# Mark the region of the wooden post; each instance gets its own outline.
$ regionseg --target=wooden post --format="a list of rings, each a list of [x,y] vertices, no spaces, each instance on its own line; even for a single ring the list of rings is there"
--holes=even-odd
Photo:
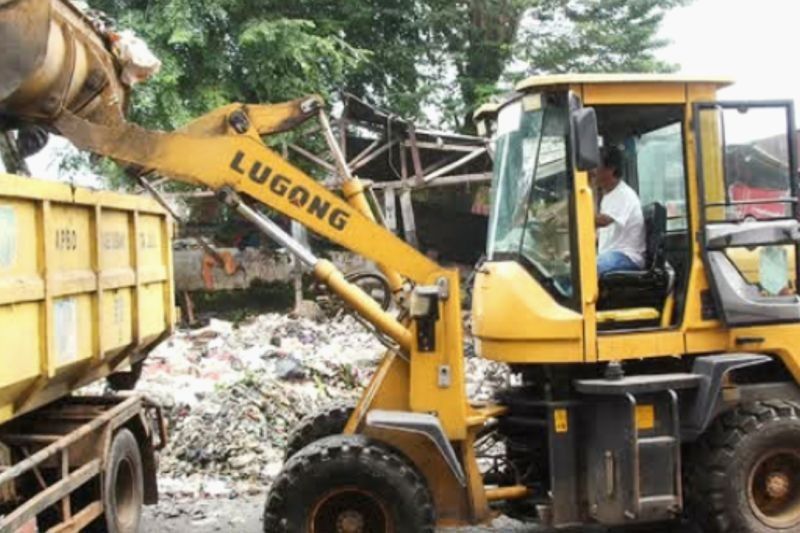
[[[401,175],[402,187],[400,193],[400,205],[403,227],[404,240],[412,246],[416,248],[419,246],[415,224],[413,208],[411,201],[411,185],[408,178],[408,168],[405,148],[401,145],[400,155],[401,163]],[[412,146],[412,158],[413,160],[414,149]]]
[[[416,248],[419,248],[419,245],[415,223],[411,195],[411,189],[405,188],[401,191],[400,198],[400,204],[404,229],[405,240],[411,245]]]
[[[416,133],[413,126],[409,125],[408,134],[411,151],[412,165],[413,163],[415,177],[418,184],[422,183],[423,179],[423,172],[419,150],[417,142]]]
[[[396,234],[397,231],[396,197],[394,188],[388,188],[384,190],[384,211],[387,229]]]

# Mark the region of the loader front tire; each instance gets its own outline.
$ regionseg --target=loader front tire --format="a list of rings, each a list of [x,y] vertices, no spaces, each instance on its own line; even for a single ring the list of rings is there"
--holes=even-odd
[[[704,531],[724,533],[786,533],[800,530],[800,406],[789,401],[773,400],[742,405],[720,417],[697,443],[690,460],[688,485],[689,509]]]
[[[272,486],[265,507],[263,526],[265,533],[304,533],[311,530],[317,533],[434,533],[435,513],[431,495],[424,479],[414,466],[399,452],[385,444],[362,435],[335,435],[317,441],[305,447],[291,458]]]
[[[303,418],[293,430],[289,436],[285,451],[284,461],[288,461],[293,455],[312,442],[330,436],[342,433],[355,408],[354,403],[340,403],[329,406]]]

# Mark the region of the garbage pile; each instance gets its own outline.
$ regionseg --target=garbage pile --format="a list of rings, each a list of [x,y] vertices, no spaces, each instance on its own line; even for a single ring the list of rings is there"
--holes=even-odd
[[[242,492],[254,493],[264,490],[280,470],[288,434],[303,416],[334,402],[351,399],[355,402],[374,371],[384,348],[368,330],[349,315],[330,320],[320,316],[309,318],[288,314],[269,313],[248,318],[238,324],[213,318],[205,328],[179,331],[150,354],[137,389],[151,396],[163,406],[169,425],[169,442],[160,459],[160,484],[165,494],[198,497],[233,497]],[[467,360],[468,390],[473,397],[488,398],[495,386],[507,378],[504,367],[471,357]]]

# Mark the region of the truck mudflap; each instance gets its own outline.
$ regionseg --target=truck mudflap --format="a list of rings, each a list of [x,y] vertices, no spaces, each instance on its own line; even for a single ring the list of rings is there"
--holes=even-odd
[[[141,453],[145,493],[143,503],[155,503],[157,497],[155,453],[166,445],[166,431],[160,407],[142,395],[136,393],[105,397],[68,397],[11,421],[0,427],[0,441],[10,452],[8,465],[0,469],[0,493],[12,497],[0,502],[0,531],[17,531],[40,520],[39,530],[56,527],[78,531],[103,515],[104,476],[110,445],[116,432],[124,428],[133,433]]]

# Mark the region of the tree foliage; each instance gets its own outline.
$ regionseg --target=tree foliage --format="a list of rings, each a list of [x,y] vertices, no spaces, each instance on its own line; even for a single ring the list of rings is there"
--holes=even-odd
[[[430,121],[464,129],[469,112],[489,95],[509,89],[513,80],[532,73],[576,71],[664,71],[673,67],[657,59],[654,52],[666,43],[657,38],[657,30],[667,10],[687,0],[293,0],[94,0],[91,5],[112,15],[122,27],[132,27],[146,39],[165,64],[158,77],[135,91],[133,118],[147,125],[172,128],[214,107],[231,101],[274,102],[314,92],[330,98],[341,88],[414,119],[426,114]]]
[[[676,66],[657,59],[654,53],[668,43],[656,36],[664,16],[669,9],[685,4],[687,0],[551,0],[542,2],[538,8],[532,11],[520,30],[515,52],[518,61],[525,66],[516,69],[517,75],[543,73],[584,72],[665,72],[675,70]]]
[[[215,107],[231,102],[276,102],[311,93],[325,94],[344,83],[345,75],[367,60],[368,53],[351,45],[334,32],[322,30],[313,20],[275,15],[275,7],[282,2],[259,2],[247,0],[95,0],[91,6],[105,12],[118,21],[119,26],[133,28],[145,39],[162,61],[162,71],[152,80],[135,90],[132,118],[146,125],[172,129]]]

